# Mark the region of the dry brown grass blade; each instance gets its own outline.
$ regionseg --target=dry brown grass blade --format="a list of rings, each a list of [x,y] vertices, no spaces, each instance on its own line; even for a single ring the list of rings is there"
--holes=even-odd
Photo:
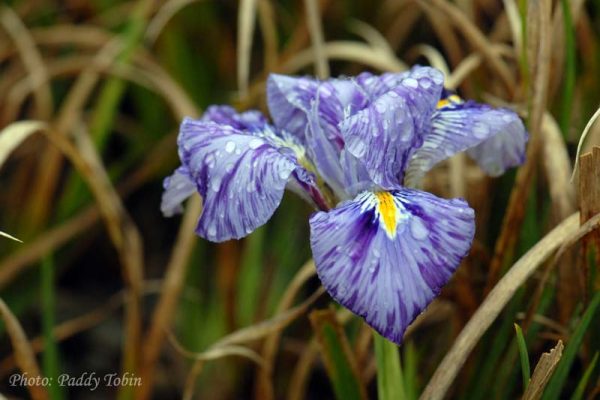
[[[417,56],[422,56],[426,58],[431,66],[441,71],[444,75],[446,77],[450,76],[449,68],[443,56],[437,49],[432,46],[424,44],[420,44],[415,47],[408,52],[412,58],[417,58]]]
[[[94,226],[101,216],[97,204],[93,204],[59,226],[50,229],[33,240],[29,241],[26,245],[0,262],[0,290],[7,286],[16,275],[39,260],[46,254],[55,250],[80,233]],[[157,143],[151,151],[147,153],[146,161],[140,167],[134,171],[117,187],[119,195],[126,197],[160,171],[167,162],[166,158],[171,154],[168,150],[170,146],[174,147],[174,138],[175,134],[171,134]]]
[[[575,191],[573,186],[570,182],[571,169],[569,156],[559,126],[550,114],[546,113],[543,119],[540,133],[542,137],[542,160],[551,198],[553,220],[558,221],[562,220],[576,211]],[[567,323],[572,317],[574,309],[581,298],[583,277],[582,270],[578,267],[576,251],[572,251],[565,254],[563,261],[558,264],[557,297],[557,304],[560,323]]]
[[[216,349],[210,353],[201,353],[201,354],[190,352],[177,343],[174,337],[170,334],[169,339],[171,343],[176,349],[180,353],[188,358],[195,360],[195,362],[189,372],[186,381],[182,398],[184,400],[192,400],[194,393],[196,384],[202,370],[206,361],[232,356],[238,356],[250,359],[262,367],[263,361],[259,355],[254,351],[248,348],[241,346],[227,346],[222,348]]]
[[[535,66],[532,72],[532,88],[530,93],[531,107],[529,126],[530,140],[528,146],[525,163],[518,171],[510,197],[507,211],[504,216],[501,233],[494,250],[494,256],[490,264],[488,280],[485,290],[486,294],[493,287],[507,258],[512,252],[518,237],[518,233],[525,214],[525,206],[526,202],[536,170],[537,161],[542,147],[540,130],[547,99],[549,71],[550,35],[548,31],[550,18],[551,5],[549,0],[541,0],[528,3],[528,22],[529,36],[530,41],[528,45],[530,59],[529,64]]]
[[[381,71],[385,71],[400,72],[408,69],[407,65],[403,62],[394,57],[390,57],[390,55],[363,43],[359,43],[351,41],[335,41],[325,43],[324,50],[327,58],[359,63]],[[281,72],[286,73],[293,73],[302,69],[311,64],[314,59],[312,49],[306,49],[295,54],[281,66]]]
[[[392,49],[399,49],[411,32],[421,16],[422,12],[420,8],[412,6],[410,2],[400,2],[396,0],[391,0],[385,2],[381,8],[381,12],[382,16],[393,16],[393,19],[389,27],[385,33],[385,36]]]
[[[306,346],[305,350],[301,354],[301,356],[295,367],[290,380],[289,388],[287,392],[287,400],[301,400],[305,398],[306,384],[312,366],[319,353],[319,347],[317,341],[313,338]]]
[[[362,38],[374,48],[387,53],[393,57],[395,53],[386,38],[376,29],[372,26],[362,21],[358,20],[351,20],[348,25],[348,29]]]
[[[196,2],[199,2],[203,0],[171,0],[163,3],[154,16],[148,24],[145,34],[145,40],[149,47],[153,45],[168,22],[180,11],[187,6]]]
[[[523,38],[521,32],[521,18],[517,4],[515,0],[503,0],[504,10],[505,10],[512,38],[513,45],[515,57],[519,57],[522,53],[523,45]]]
[[[338,320],[334,310],[332,308],[323,310],[316,310],[310,313],[309,318],[322,352],[322,358],[331,377],[335,375],[338,367],[335,364],[334,357],[331,353],[325,333],[326,327],[332,329],[339,344],[346,362],[358,386],[358,394],[361,399],[367,399],[366,390],[361,378],[356,360],[352,351],[347,337],[342,326]]]
[[[580,169],[579,182],[579,200],[581,215],[581,223],[583,224],[592,219],[594,215],[600,212],[600,188],[598,184],[600,177],[600,147],[594,146],[591,152],[582,155],[579,160]],[[582,245],[582,257],[583,271],[579,286],[583,294],[584,301],[587,302],[588,291],[586,282],[591,278],[590,268],[594,264],[590,262],[590,255],[594,254],[596,266],[600,259],[600,235],[597,231],[584,238]],[[596,282],[594,282],[592,287],[597,287],[600,282],[600,278],[596,278]]]
[[[107,319],[126,302],[126,290],[121,290],[110,297],[100,306],[84,314],[62,322],[54,326],[53,331],[53,336],[55,340],[60,342],[80,333],[93,328]],[[16,367],[14,356],[9,356],[0,361],[0,380],[7,375]],[[158,280],[150,280],[143,283],[143,294],[146,295],[156,294],[160,292],[162,281]],[[45,344],[43,335],[32,339],[30,343],[32,350],[36,353],[43,352]]]
[[[579,230],[579,213],[575,213],[566,219],[549,233],[513,265],[513,266],[492,290],[460,333],[450,350],[439,365],[420,398],[424,400],[442,399],[444,395],[449,389],[454,379],[470,353],[485,332],[493,322],[516,291],[539,266],[555,251],[563,244],[567,242],[577,235]]]
[[[586,138],[590,131],[592,127],[600,115],[600,106],[592,116],[587,123],[583,131],[578,143],[576,155],[576,160],[578,160]],[[576,161],[571,177],[571,181],[573,181],[575,175],[578,169],[578,165]]]
[[[316,75],[321,79],[325,79],[329,77],[330,73],[326,54],[324,47],[325,40],[324,38],[319,9],[318,0],[304,0],[307,15],[308,27],[312,43],[312,49],[314,56],[314,60],[316,68]]]
[[[197,377],[201,371],[205,360],[218,358],[229,355],[228,349],[234,349],[245,348],[240,345],[260,339],[272,333],[283,329],[293,321],[305,313],[308,309],[325,291],[322,286],[307,299],[299,305],[270,319],[239,330],[228,335],[212,345],[204,352],[194,354],[195,363],[188,376],[184,398],[191,398],[191,394]],[[261,361],[260,363],[263,368],[265,364],[263,358],[257,355]]]
[[[262,34],[264,49],[264,70],[268,72],[275,70],[278,56],[278,45],[279,41],[278,36],[277,27],[275,23],[275,14],[270,0],[258,0],[258,17],[260,29]]]
[[[53,107],[52,94],[46,76],[47,74],[44,62],[28,30],[14,11],[8,7],[3,7],[0,11],[0,22],[4,27],[6,31],[15,43],[24,64],[28,72],[28,77],[32,84],[39,87],[34,93],[34,97],[37,111],[36,118],[44,120],[48,120],[51,116]],[[41,85],[35,85],[38,82],[45,82]]]
[[[455,89],[462,83],[464,79],[481,65],[483,58],[479,53],[472,53],[463,59],[454,69],[446,79],[445,86],[450,89]]]
[[[5,288],[14,278],[27,267],[32,265],[39,260],[46,254],[51,252],[78,234],[91,227],[99,219],[100,215],[98,209],[94,207],[90,207],[62,225],[48,231],[23,247],[0,262],[0,290]]]
[[[552,45],[551,18],[552,5],[550,0],[537,0],[528,2],[528,25],[527,23],[529,43],[527,48],[530,51],[528,63],[531,69],[532,82],[530,95],[531,103],[531,109],[529,117],[529,129],[533,136],[532,140],[538,137],[546,107],[550,72],[550,60]],[[530,142],[530,146],[535,145]]]
[[[36,45],[41,47],[46,46],[74,46],[83,49],[97,50],[107,44],[113,36],[111,32],[105,29],[92,25],[54,24],[54,25],[43,27],[36,27],[31,29],[31,35]]]
[[[12,240],[22,243],[24,243],[19,239],[2,231],[0,231],[0,236]]]
[[[256,382],[256,398],[274,398],[274,394],[272,384],[272,375],[274,368],[275,357],[281,335],[281,331],[275,331],[264,340],[261,353],[265,363],[265,367],[258,372],[258,376]],[[275,311],[276,316],[282,313],[291,307],[297,294],[303,285],[312,277],[316,274],[314,260],[310,260],[302,266],[293,278],[279,302]]]
[[[307,383],[310,373],[312,367],[319,354],[319,346],[314,336],[306,346],[306,349],[302,352],[290,379],[289,389],[288,389],[286,398],[289,400],[300,400],[306,398],[305,394]],[[346,324],[354,314],[345,308],[338,311],[336,317],[340,324]]]
[[[0,169],[15,148],[16,148],[27,138],[34,133],[46,128],[47,125],[43,122],[37,121],[18,121],[20,122],[15,122],[9,125],[0,131]]]
[[[207,361],[214,360],[233,355],[243,356],[252,360],[261,365],[263,364],[263,360],[255,351],[240,345],[227,345],[200,353],[195,353],[184,348],[170,332],[168,334],[169,341],[178,352],[185,357],[193,360],[202,362]]]
[[[260,339],[275,331],[279,331],[304,314],[308,309],[325,291],[324,287],[319,287],[312,295],[299,305],[288,310],[268,320],[257,323],[245,328],[243,328],[224,337],[212,345],[209,349],[210,350],[224,346],[237,345]]]
[[[114,189],[102,164],[87,134],[81,131],[77,136],[78,146],[73,145],[64,134],[60,134],[50,129],[43,131],[50,141],[71,161],[90,188],[98,204],[110,237],[119,255],[123,268],[123,274],[126,285],[129,286],[127,307],[125,320],[126,326],[126,339],[124,343],[124,370],[132,370],[137,362],[139,339],[141,328],[141,306],[140,302],[143,263],[141,235],[127,213]]]
[[[250,71],[251,57],[252,41],[256,16],[257,0],[240,0],[238,18],[238,38],[237,67],[238,89],[242,98],[246,97],[248,93]]]
[[[452,27],[452,21],[442,12],[435,7],[426,2],[418,2],[420,6],[429,20],[430,25],[435,33],[449,59],[449,64],[453,66],[457,65],[463,58],[463,50],[456,34]]]
[[[171,257],[164,280],[162,294],[154,310],[147,336],[143,343],[140,370],[140,376],[145,385],[138,386],[137,399],[146,399],[151,395],[155,373],[155,369],[162,347],[166,331],[172,322],[183,286],[190,256],[196,240],[195,226],[200,215],[202,205],[200,196],[195,196],[188,202],[186,210]]]
[[[548,352],[542,354],[535,368],[529,384],[522,398],[524,400],[536,400],[540,399],[547,384],[562,356],[562,352],[564,347],[562,341],[559,340],[555,347]]]
[[[15,354],[16,362],[23,374],[27,374],[30,377],[35,378],[39,377],[43,379],[32,349],[22,328],[17,319],[2,299],[0,299],[0,314],[3,320]],[[45,386],[41,385],[27,385],[27,389],[33,400],[44,400],[49,398]]]
[[[547,112],[543,118],[541,130],[543,149],[542,159],[545,173],[549,188],[552,205],[555,209],[555,214],[560,221],[571,214],[576,210],[575,194],[575,189],[573,185],[570,181],[571,171],[571,163],[566,145],[561,133],[560,128],[552,116]]]
[[[419,0],[417,4],[432,5],[447,16],[452,21],[456,28],[460,30],[465,38],[476,50],[480,52],[503,83],[509,93],[513,93],[515,89],[515,81],[508,67],[505,63],[492,49],[492,45],[485,36],[465,15],[462,11],[453,4],[444,0],[429,0],[427,1]]]

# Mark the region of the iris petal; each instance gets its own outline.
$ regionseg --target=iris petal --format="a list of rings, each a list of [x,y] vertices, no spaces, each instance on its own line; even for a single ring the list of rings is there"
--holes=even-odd
[[[426,135],[423,145],[414,152],[409,163],[405,178],[405,185],[410,186],[418,185],[423,175],[439,162],[461,151],[468,150],[469,155],[474,158],[487,173],[493,176],[499,175],[509,168],[521,164],[524,160],[527,133],[521,119],[513,112],[506,109],[497,109],[473,102],[463,102],[457,96],[453,95],[442,99],[438,104],[438,110],[434,113],[431,131]]]
[[[344,185],[345,177],[340,158],[344,143],[339,127],[340,121],[367,106],[368,99],[363,89],[352,80],[342,78],[322,81],[301,77],[297,78],[278,75],[271,75],[268,81],[267,88],[269,108],[277,127],[289,132],[306,144],[308,157],[315,165],[319,171],[319,175],[339,197],[345,197]]]
[[[268,121],[263,114],[256,110],[251,110],[240,113],[237,112],[233,107],[224,105],[214,105],[207,108],[201,119],[203,121],[210,122],[214,122],[218,124],[229,126],[238,130],[254,132],[260,132],[268,128]]]
[[[400,343],[406,328],[428,305],[450,278],[464,256],[468,253],[474,234],[474,211],[461,199],[444,200],[417,190],[402,188],[386,192],[362,192],[354,200],[345,202],[329,212],[317,212],[311,218],[311,245],[319,277],[331,296],[338,302],[364,318],[376,331],[395,343]]]
[[[443,76],[438,70],[426,67],[415,67],[410,72],[393,77],[398,80],[396,85],[372,101],[369,106],[344,120],[340,126],[347,150],[357,158],[363,162],[373,181],[382,187],[389,188],[399,184],[409,156],[415,148],[422,144],[424,133],[428,131],[432,115],[442,90]],[[380,89],[370,88],[379,94]],[[385,82],[380,85],[386,87],[389,83]]]
[[[203,198],[203,211],[196,230],[199,235],[209,240],[218,242],[245,236],[266,222],[271,217],[281,200],[288,181],[293,173],[293,179],[302,180],[305,185],[313,183],[313,175],[305,171],[298,162],[297,153],[294,148],[285,146],[285,138],[278,136],[268,125],[261,130],[253,130],[255,126],[251,126],[248,131],[241,131],[232,126],[188,118],[183,121],[178,141],[180,158],[189,175]],[[171,188],[172,178],[167,184]]]
[[[311,108],[311,103],[315,99],[317,90],[319,85],[318,81],[310,78],[300,77],[293,77],[275,74],[269,76],[267,83],[267,101],[269,110],[275,124],[279,128],[287,131],[304,141],[307,122],[307,113]]]
[[[187,168],[182,166],[177,169],[171,176],[166,178],[163,184],[164,190],[161,203],[161,211],[165,216],[170,217],[183,211],[182,205],[180,205],[196,191],[196,186],[191,177]]]

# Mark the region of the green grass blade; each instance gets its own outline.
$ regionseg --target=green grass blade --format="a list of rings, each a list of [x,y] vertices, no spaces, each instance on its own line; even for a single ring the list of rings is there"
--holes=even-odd
[[[530,366],[529,357],[527,349],[526,342],[522,330],[518,324],[514,324],[514,328],[515,328],[521,366],[523,383],[523,390],[527,389],[530,379]]]
[[[334,310],[319,310],[315,311],[310,314],[310,320],[322,351],[322,356],[324,360],[330,380],[332,384],[336,398],[340,400],[354,400],[366,399],[366,392],[360,376],[346,336],[342,327],[337,320]]]
[[[557,367],[555,372],[549,382],[542,398],[544,400],[554,400],[560,398],[561,391],[567,380],[568,374],[580,348],[586,333],[593,319],[600,304],[600,290],[594,296],[588,307],[577,326],[566,347],[560,362]]]
[[[560,121],[560,125],[563,137],[567,138],[571,119],[571,113],[575,88],[576,70],[576,53],[575,34],[571,12],[568,0],[561,0],[561,4],[563,12],[565,55],[565,79],[562,94]]]
[[[54,271],[55,267],[52,255],[48,255],[42,260],[41,269],[41,295],[42,317],[42,325],[44,341],[44,350],[42,360],[43,372],[45,376],[56,382],[60,373],[60,369],[59,354],[57,344],[53,332],[55,324],[55,286]],[[60,400],[65,398],[64,388],[60,385],[51,385],[47,387],[51,400]]]
[[[263,252],[266,227],[265,225],[252,233],[245,241],[245,245],[241,259],[241,266],[238,281],[237,312],[237,321],[240,326],[246,326],[252,323],[256,314],[257,305],[263,281]]]
[[[599,354],[597,351],[577,386],[576,389],[571,398],[571,400],[582,400],[584,395],[585,389],[597,363],[600,352]]]
[[[374,332],[375,352],[377,364],[377,378],[378,400],[403,400],[407,398],[404,386],[403,377],[397,345],[391,342]]]

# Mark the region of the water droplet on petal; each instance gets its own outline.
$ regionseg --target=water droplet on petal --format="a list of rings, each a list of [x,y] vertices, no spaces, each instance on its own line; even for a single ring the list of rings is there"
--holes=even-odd
[[[211,153],[207,155],[205,159],[205,164],[210,168],[214,168],[215,164],[215,158],[213,154]]]
[[[290,172],[286,170],[283,169],[279,171],[279,178],[283,180],[287,180],[289,177]]]
[[[407,87],[413,88],[417,88],[419,86],[418,81],[412,78],[408,78],[403,81],[403,84]]]
[[[236,146],[235,142],[231,141],[229,141],[226,143],[225,150],[226,152],[231,154],[235,150]]]
[[[421,240],[425,239],[428,235],[428,232],[426,228],[421,221],[417,218],[413,218],[410,227],[413,238],[418,239],[416,240]]]
[[[211,180],[211,183],[210,183],[212,191],[218,192],[221,186],[221,178],[219,177],[214,178],[216,179]]]
[[[366,145],[362,140],[358,139],[352,143],[352,150],[355,156],[357,157],[361,157],[365,154],[366,150]]]
[[[427,78],[421,78],[419,81],[420,86],[425,89],[427,89],[431,87],[432,82]]]
[[[209,237],[213,237],[216,236],[217,232],[216,227],[216,223],[215,225],[214,223],[210,225],[207,232]]]
[[[473,128],[473,132],[474,136],[480,139],[482,139],[486,138],[489,132],[489,128],[486,125],[482,124],[475,124]]]

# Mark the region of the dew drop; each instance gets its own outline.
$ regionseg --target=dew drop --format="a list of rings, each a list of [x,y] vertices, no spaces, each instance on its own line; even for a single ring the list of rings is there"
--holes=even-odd
[[[426,238],[428,235],[428,231],[420,220],[416,218],[414,218],[411,222],[410,229],[411,227],[411,232],[413,237],[418,240],[422,240]]]
[[[216,231],[216,226],[214,223],[210,225],[207,232],[210,237],[212,237],[216,236],[217,230]]]
[[[226,143],[225,150],[226,152],[232,154],[236,147],[236,145],[233,141],[229,141]]]
[[[215,164],[215,158],[213,154],[211,153],[212,154],[208,154],[205,159],[205,164],[210,168],[214,168]]]
[[[508,123],[513,121],[513,115],[508,113],[502,115],[502,119],[503,121]]]
[[[365,154],[366,150],[366,145],[362,140],[358,139],[353,143],[352,148],[353,152],[356,157],[361,157]]]
[[[289,172],[286,170],[280,170],[278,175],[281,180],[287,180],[289,176]]]
[[[211,180],[211,184],[210,182],[211,188],[214,192],[218,192],[221,186],[221,178],[217,177],[215,179]]]
[[[484,139],[488,134],[489,133],[489,129],[486,125],[482,124],[476,124],[473,128],[473,132],[474,136],[480,139]]]
[[[431,87],[432,82],[427,78],[423,78],[419,80],[419,83],[422,88],[427,89]]]
[[[419,85],[418,81],[412,78],[408,78],[403,81],[403,83],[404,85],[411,88],[417,88]]]

